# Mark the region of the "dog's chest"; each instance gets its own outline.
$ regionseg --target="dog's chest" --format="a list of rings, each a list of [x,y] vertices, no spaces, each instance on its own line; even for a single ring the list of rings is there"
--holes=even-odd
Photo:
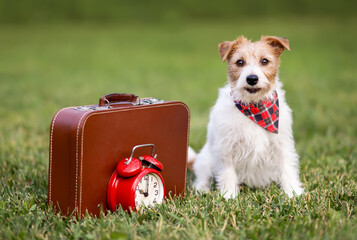
[[[251,120],[242,113],[232,104],[230,105],[216,105],[211,116],[213,121],[213,130],[215,136],[215,142],[216,146],[220,151],[222,161],[232,165],[235,169],[240,180],[250,186],[264,186],[270,183],[275,177],[279,168],[279,154],[280,152],[278,144],[279,135],[269,132]]]

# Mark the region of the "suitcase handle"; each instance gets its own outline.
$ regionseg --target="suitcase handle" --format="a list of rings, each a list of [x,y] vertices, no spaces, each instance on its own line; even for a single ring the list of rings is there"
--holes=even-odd
[[[102,96],[99,100],[99,105],[100,107],[104,107],[106,104],[115,103],[120,103],[124,102],[135,103],[137,100],[138,96],[134,95],[135,94],[119,93],[111,93],[113,94],[108,94],[104,96]]]

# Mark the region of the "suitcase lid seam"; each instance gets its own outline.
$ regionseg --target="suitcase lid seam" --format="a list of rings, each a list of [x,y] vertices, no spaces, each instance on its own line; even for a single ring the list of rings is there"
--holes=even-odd
[[[52,120],[51,126],[50,137],[50,144],[49,169],[49,185],[48,192],[49,196],[48,199],[49,203],[52,202],[52,172],[53,148],[53,136],[54,126],[57,119],[60,113],[65,110],[70,108],[72,107],[68,107],[60,110],[56,113]]]

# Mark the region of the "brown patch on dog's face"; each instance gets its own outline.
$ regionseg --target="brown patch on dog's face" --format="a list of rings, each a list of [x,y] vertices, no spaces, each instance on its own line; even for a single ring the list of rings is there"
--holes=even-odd
[[[247,101],[257,101],[263,98],[266,94],[270,92],[274,85],[280,62],[279,58],[284,49],[289,49],[289,44],[287,39],[272,37],[262,37],[260,41],[252,42],[243,37],[239,37],[237,40],[220,44],[220,54],[223,61],[228,60],[228,79],[233,91],[242,98],[246,98]]]

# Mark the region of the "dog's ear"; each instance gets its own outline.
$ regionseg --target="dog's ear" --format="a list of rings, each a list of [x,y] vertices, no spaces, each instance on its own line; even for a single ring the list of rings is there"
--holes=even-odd
[[[232,50],[235,44],[235,41],[225,41],[223,42],[218,45],[220,57],[222,58],[222,62],[224,62],[227,58]]]
[[[228,57],[234,48],[235,48],[239,45],[243,44],[244,42],[249,41],[248,39],[243,36],[241,36],[236,39],[237,40],[231,41],[227,41],[223,42],[218,45],[219,49],[219,53],[222,59],[222,62],[224,62]]]
[[[266,42],[271,46],[276,49],[276,52],[279,56],[285,49],[289,51],[290,51],[289,42],[290,41],[286,38],[277,37],[273,36],[263,36],[262,35],[261,40]]]

